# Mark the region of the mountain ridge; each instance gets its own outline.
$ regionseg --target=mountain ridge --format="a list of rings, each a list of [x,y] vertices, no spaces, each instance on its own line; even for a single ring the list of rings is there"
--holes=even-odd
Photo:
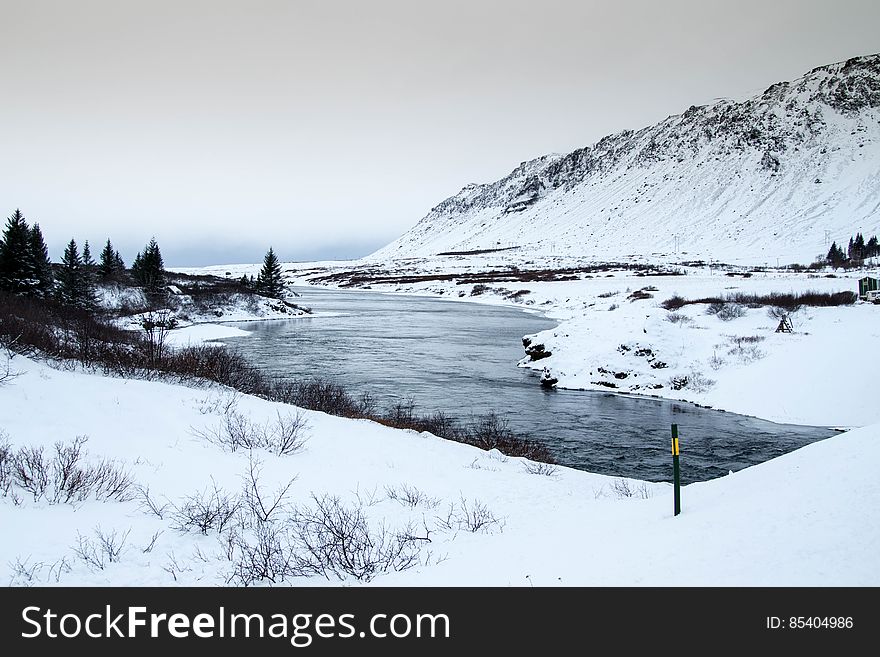
[[[823,254],[831,240],[844,240],[856,232],[871,233],[880,230],[880,53],[814,68],[797,79],[773,84],[762,93],[742,101],[725,100],[690,108],[645,128],[617,132],[567,154],[550,154],[522,162],[506,176],[489,184],[470,184],[435,206],[406,234],[366,258],[371,260],[426,256],[444,252],[516,246],[528,255],[555,254],[604,258],[684,255],[755,261],[775,257],[809,260]]]

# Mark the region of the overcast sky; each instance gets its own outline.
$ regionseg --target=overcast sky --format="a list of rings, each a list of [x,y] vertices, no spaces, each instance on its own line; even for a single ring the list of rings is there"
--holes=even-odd
[[[5,217],[19,206],[30,221],[39,221],[55,258],[70,236],[98,245],[110,236],[128,260],[154,234],[170,266],[258,261],[270,243],[284,260],[355,257],[371,252],[404,232],[432,207],[468,183],[495,181],[522,161],[550,152],[568,152],[621,129],[640,127],[720,97],[744,98],[822,64],[880,51],[880,3],[876,0],[652,0],[628,1],[410,0],[88,1],[0,0],[0,214]]]

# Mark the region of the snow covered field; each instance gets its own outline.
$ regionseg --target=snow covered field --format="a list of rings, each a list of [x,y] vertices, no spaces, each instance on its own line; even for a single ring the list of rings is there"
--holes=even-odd
[[[371,532],[413,534],[413,567],[374,573],[376,585],[880,585],[880,496],[878,424],[840,435],[755,467],[683,489],[683,515],[673,519],[670,486],[610,478],[562,468],[540,475],[532,464],[421,434],[303,411],[305,444],[300,452],[281,457],[263,449],[230,451],[207,439],[230,411],[255,426],[266,426],[297,410],[214,387],[198,388],[59,370],[16,356],[11,368],[20,374],[3,385],[0,423],[12,451],[25,446],[45,447],[47,457],[56,441],[71,444],[77,436],[87,437],[88,462],[111,458],[161,509],[162,518],[146,509],[140,494],[127,501],[80,501],[51,504],[44,495],[36,501],[13,482],[0,500],[0,524],[4,529],[0,558],[11,584],[165,585],[234,584],[241,553],[232,536],[255,545],[256,528],[231,520],[224,530],[180,530],[182,512],[216,488],[233,505],[246,485],[251,458],[258,462],[260,489],[265,500],[293,479],[274,522],[283,527],[298,512],[316,508],[312,496],[337,495],[345,508],[363,513]],[[289,577],[284,583],[299,585],[356,584],[355,576],[332,574]],[[118,549],[103,550],[99,535]]]

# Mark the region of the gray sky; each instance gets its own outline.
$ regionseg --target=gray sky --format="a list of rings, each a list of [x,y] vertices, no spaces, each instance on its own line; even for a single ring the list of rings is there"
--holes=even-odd
[[[109,235],[127,260],[154,234],[169,265],[258,261],[270,243],[285,261],[365,255],[403,233],[434,205],[470,182],[487,182],[503,176],[522,161],[549,152],[566,152],[624,128],[637,128],[719,97],[744,98],[822,64],[880,51],[880,3],[875,0],[662,0],[623,1],[495,0],[248,1],[0,0],[0,215],[7,216],[17,207],[42,226],[54,258],[71,236],[92,241],[95,252]]]

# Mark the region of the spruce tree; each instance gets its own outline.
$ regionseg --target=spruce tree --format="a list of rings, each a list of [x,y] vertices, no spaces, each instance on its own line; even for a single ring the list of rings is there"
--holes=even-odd
[[[854,256],[857,260],[861,260],[865,258],[865,241],[863,235],[859,232],[856,236],[853,246],[854,250]]]
[[[257,278],[255,286],[257,292],[263,296],[279,299],[283,296],[285,285],[283,280],[281,267],[274,250],[270,247],[264,258],[263,266]]]
[[[877,256],[880,251],[880,245],[876,236],[872,236],[868,241],[866,245],[866,256],[868,258]]]
[[[841,266],[846,260],[846,256],[843,252],[842,248],[837,245],[836,242],[833,242],[826,257],[828,263],[835,267]]]
[[[64,251],[58,275],[57,297],[62,303],[74,306],[83,306],[88,305],[89,296],[87,283],[84,277],[83,263],[75,240],[71,239]]]
[[[34,279],[35,283],[33,292],[36,296],[45,297],[49,295],[53,286],[54,278],[51,263],[48,252],[39,224],[34,224],[30,231],[29,256]]]
[[[154,237],[141,253],[137,256],[132,266],[132,274],[137,282],[142,286],[147,294],[156,295],[164,283],[165,279],[164,262],[158,245]]]
[[[120,276],[124,271],[124,264],[118,252],[114,248],[109,237],[100,255],[100,259],[97,268],[97,273],[101,280],[109,280]]]
[[[0,290],[16,293],[32,293],[36,285],[30,252],[31,234],[28,226],[20,210],[16,210],[8,219],[7,224],[0,240]]]
[[[86,240],[83,247],[81,259],[82,265],[83,278],[87,285],[92,286],[95,284],[97,275],[97,265],[92,256],[88,240]]]

